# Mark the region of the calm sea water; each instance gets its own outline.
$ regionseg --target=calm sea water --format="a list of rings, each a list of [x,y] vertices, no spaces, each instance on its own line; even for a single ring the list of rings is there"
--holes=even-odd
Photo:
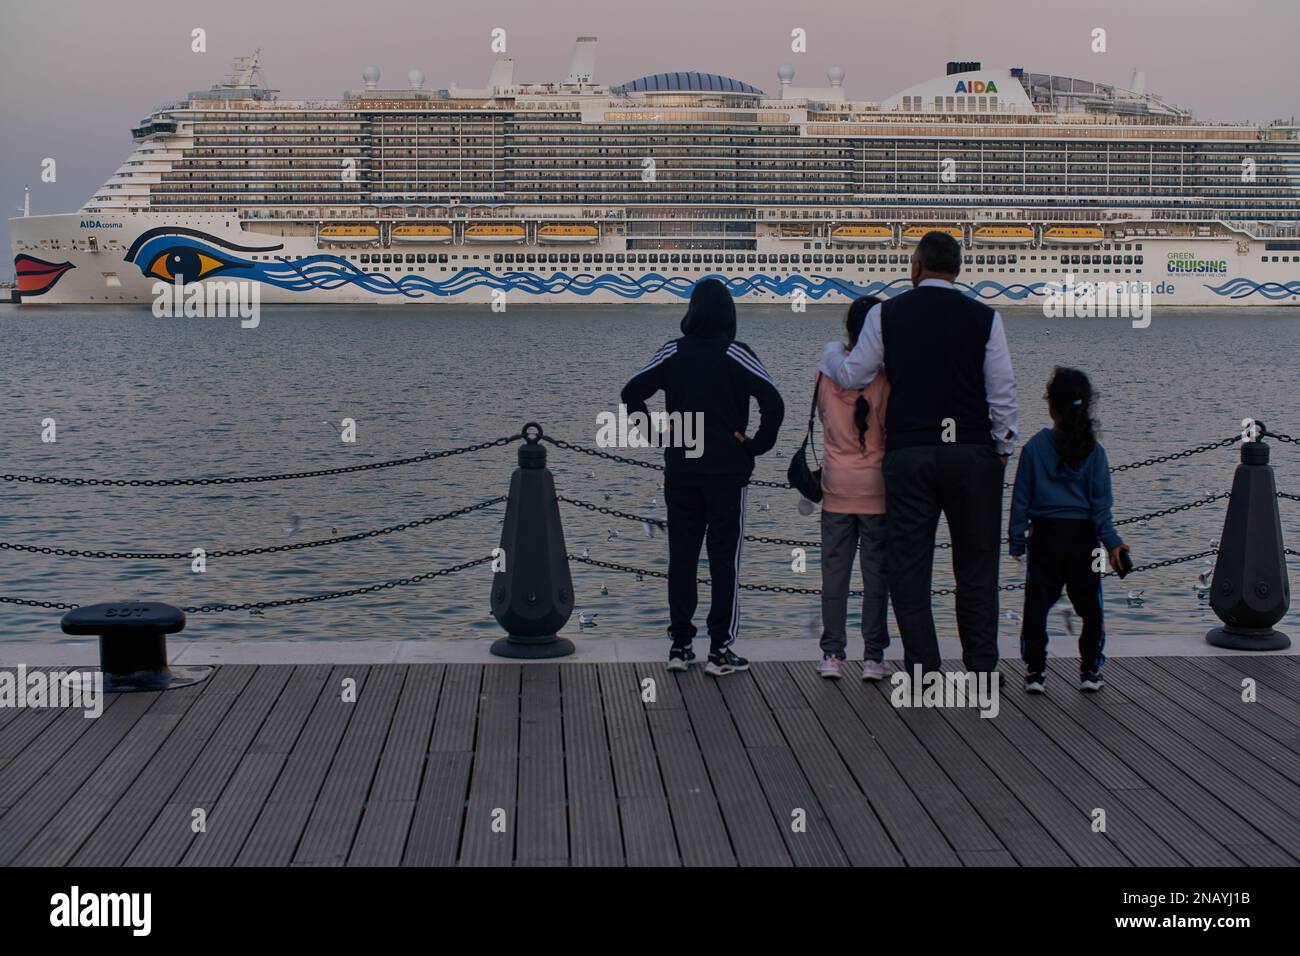
[[[339,467],[456,446],[511,433],[531,419],[568,441],[593,445],[596,415],[615,406],[620,386],[664,341],[677,335],[681,307],[517,307],[502,316],[482,307],[264,308],[260,329],[241,330],[236,320],[154,319],[147,308],[0,308],[0,440],[4,473],[123,478],[222,476]],[[1256,416],[1283,433],[1300,434],[1300,312],[1281,310],[1157,313],[1150,328],[1134,331],[1126,320],[1045,320],[1036,312],[1005,312],[1027,436],[1047,423],[1042,388],[1054,364],[1077,364],[1094,377],[1105,446],[1115,465],[1233,435],[1243,417]],[[0,542],[63,548],[150,551],[258,547],[359,532],[456,508],[505,492],[515,460],[513,447],[468,456],[360,474],[266,484],[151,490],[0,483]],[[191,574],[188,562],[153,563],[50,557],[0,550],[0,595],[84,604],[124,596],[183,605],[260,601],[351,588],[430,570],[487,553],[497,542],[504,505],[463,518],[355,543],[265,556],[210,561],[206,574]],[[487,609],[491,573],[484,567],[415,586],[294,608],[192,616],[183,638],[330,640],[467,638],[499,632]],[[741,338],[758,351],[786,395],[789,413],[775,454],[760,461],[758,477],[779,480],[797,443],[822,342],[839,334],[842,310],[741,306]],[[1193,589],[1201,561],[1107,583],[1108,628],[1114,641],[1128,634],[1197,635],[1217,621]],[[658,636],[666,625],[663,581],[574,565],[578,608],[597,620],[588,637]],[[1238,452],[1231,448],[1115,476],[1117,519],[1229,489]],[[635,512],[663,511],[657,473],[550,449],[550,463],[560,493]],[[649,568],[666,568],[666,543],[632,524],[561,506],[570,551]],[[1122,529],[1139,564],[1207,549],[1221,531],[1224,503]],[[818,606],[816,597],[745,592],[741,602],[744,639],[802,635]],[[815,539],[818,519],[797,514],[795,492],[753,489],[747,531],[759,535]],[[805,575],[791,572],[789,548],[751,543],[744,554],[745,581],[817,587],[816,552]],[[59,612],[0,604],[0,640],[60,640]],[[1278,488],[1300,494],[1300,447],[1273,445]],[[1300,549],[1300,504],[1281,502],[1287,544]],[[336,423],[346,417],[357,421],[357,444],[341,444]],[[938,598],[939,626],[953,630],[952,598]],[[936,563],[935,587],[952,583],[945,551]],[[41,443],[41,421],[57,420],[57,443]],[[1281,626],[1300,633],[1300,612],[1293,610]],[[1009,593],[1002,611],[1018,612],[1022,596]],[[1018,566],[1004,558],[1003,580],[1014,580]]]

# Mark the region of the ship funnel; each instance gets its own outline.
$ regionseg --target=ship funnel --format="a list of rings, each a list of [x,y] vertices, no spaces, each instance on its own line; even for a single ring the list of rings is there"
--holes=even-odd
[[[509,88],[514,85],[513,77],[514,61],[510,58],[502,58],[495,61],[487,85],[489,91],[495,94]]]
[[[565,82],[572,85],[590,84],[594,82],[595,60],[597,38],[593,36],[577,37],[575,45],[569,72]]]
[[[1146,95],[1146,84],[1147,80],[1145,71],[1134,69],[1132,79],[1130,85],[1130,91],[1138,95]]]
[[[982,63],[979,61],[948,61],[946,67],[946,75],[951,75],[970,72],[976,72],[982,69]]]

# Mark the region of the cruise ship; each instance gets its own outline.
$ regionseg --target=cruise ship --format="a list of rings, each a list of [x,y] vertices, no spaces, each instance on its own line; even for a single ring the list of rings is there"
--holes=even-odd
[[[278,303],[587,302],[679,302],[702,277],[720,276],[742,301],[840,302],[864,294],[892,295],[907,289],[910,248],[929,230],[945,230],[963,243],[962,290],[996,305],[1035,304],[1055,281],[1109,282],[1149,288],[1154,305],[1300,305],[1300,128],[1293,119],[1265,125],[1208,123],[1148,91],[1141,73],[1126,88],[1020,68],[986,69],[977,61],[948,62],[943,74],[876,102],[849,100],[840,67],[829,68],[823,86],[798,86],[792,66],[780,66],[773,91],[709,72],[664,72],[605,86],[595,81],[596,39],[580,36],[563,82],[518,83],[510,58],[497,59],[485,87],[433,89],[415,68],[402,88],[385,88],[375,66],[362,70],[363,88],[328,101],[282,99],[264,84],[259,53],[240,59],[224,82],[153,111],[132,130],[133,153],[76,214],[26,215],[9,221],[21,304],[151,302],[174,283],[256,282],[261,301]]]

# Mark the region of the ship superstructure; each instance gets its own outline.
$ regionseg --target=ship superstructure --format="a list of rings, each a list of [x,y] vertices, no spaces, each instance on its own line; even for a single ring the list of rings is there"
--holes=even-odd
[[[259,54],[241,59],[224,82],[157,109],[132,130],[136,149],[78,213],[10,220],[23,302],[148,302],[158,282],[240,279],[260,283],[264,301],[309,302],[515,301],[672,301],[705,275],[720,275],[740,298],[829,300],[905,290],[909,248],[929,229],[946,229],[964,244],[963,289],[1000,304],[1032,301],[1059,278],[1151,284],[1156,304],[1300,304],[1300,129],[1294,122],[1265,125],[1208,123],[1146,91],[1140,74],[1127,89],[1061,76],[950,61],[944,74],[877,102],[850,101],[841,69],[830,68],[824,87],[796,87],[792,67],[780,67],[776,92],[706,71],[659,73],[608,86],[595,83],[595,38],[581,37],[563,83],[517,83],[511,59],[498,59],[484,88],[430,89],[417,69],[403,89],[383,89],[378,68],[363,70],[363,87],[334,101],[287,100],[263,84]]]

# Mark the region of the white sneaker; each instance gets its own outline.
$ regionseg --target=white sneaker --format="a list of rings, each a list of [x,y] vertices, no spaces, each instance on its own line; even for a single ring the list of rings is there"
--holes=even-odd
[[[842,675],[841,672],[843,661],[839,658],[832,655],[824,655],[817,667],[818,672],[824,679],[840,679]]]
[[[862,679],[865,681],[879,681],[884,679],[886,675],[886,669],[882,662],[871,660],[864,660],[862,667]]]

